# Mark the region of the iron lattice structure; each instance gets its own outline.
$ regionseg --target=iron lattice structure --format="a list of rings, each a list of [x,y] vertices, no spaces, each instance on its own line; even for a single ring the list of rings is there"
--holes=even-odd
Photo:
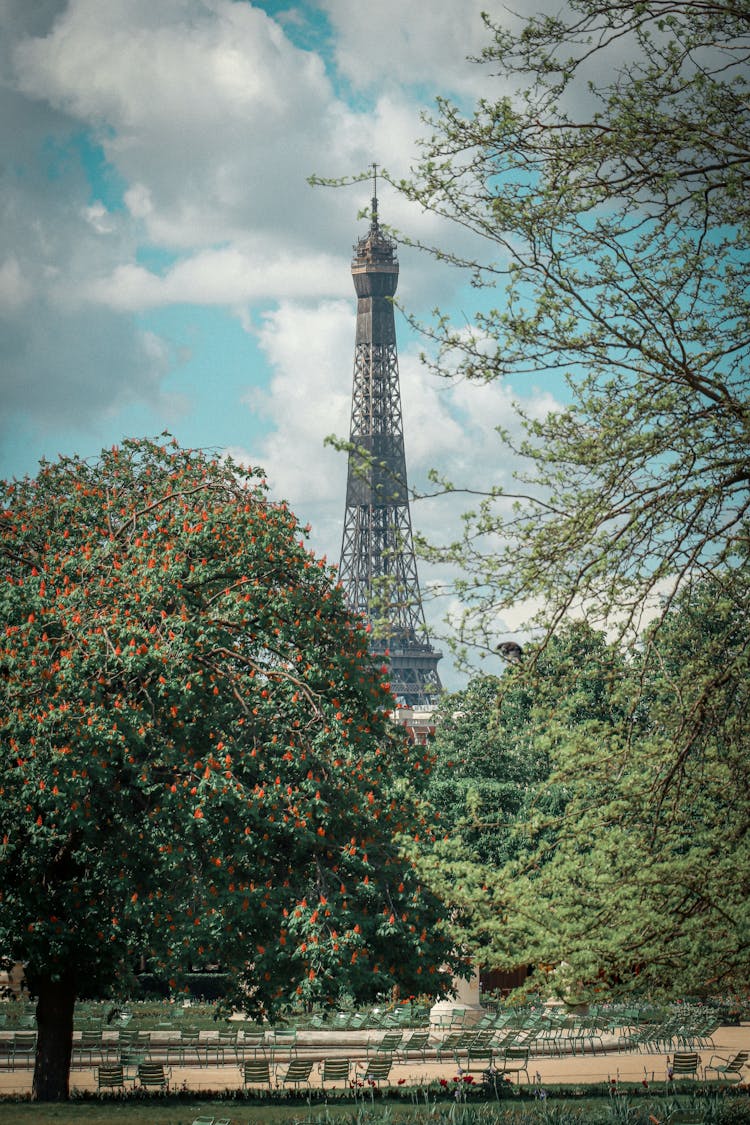
[[[379,229],[376,194],[372,201],[371,229],[355,246],[351,272],[358,300],[346,504],[339,574],[350,608],[368,618],[373,628],[372,650],[389,663],[392,692],[399,703],[410,708],[433,707],[442,688],[436,668],[441,656],[430,644],[421,597],[413,542],[404,443],[393,301],[399,270],[395,244]]]

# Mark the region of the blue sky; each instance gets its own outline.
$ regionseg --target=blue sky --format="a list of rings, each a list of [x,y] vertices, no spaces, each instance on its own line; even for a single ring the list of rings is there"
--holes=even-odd
[[[370,201],[369,183],[338,190],[309,187],[309,175],[357,176],[375,160],[396,175],[405,174],[416,156],[421,111],[431,109],[438,92],[468,104],[497,92],[483,69],[468,61],[483,45],[482,2],[447,0],[322,0],[318,3],[216,0],[5,0],[0,10],[0,118],[5,158],[0,174],[0,345],[3,351],[0,477],[34,474],[40,458],[75,453],[87,456],[126,437],[171,432],[182,444],[225,450],[265,468],[274,495],[287,499],[303,523],[310,523],[314,550],[338,561],[346,469],[343,456],[323,445],[327,434],[348,434],[355,305],[349,266],[353,244],[365,227],[356,215]],[[492,427],[510,424],[509,388],[451,388],[435,380],[417,358],[423,345],[398,318],[399,352],[410,484],[419,486],[433,464],[475,486],[492,465],[495,482],[507,473]],[[439,304],[463,316],[463,279],[414,252],[402,250],[399,299],[420,317]],[[432,217],[410,209],[384,186],[379,197],[382,220],[418,238],[445,238]],[[415,526],[430,533],[458,519],[457,509],[424,501],[413,508]],[[441,580],[421,568],[423,588]],[[446,608],[427,607],[435,626]]]

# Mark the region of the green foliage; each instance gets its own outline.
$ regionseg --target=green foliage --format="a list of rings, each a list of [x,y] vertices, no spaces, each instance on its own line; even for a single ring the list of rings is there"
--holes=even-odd
[[[750,12],[746,5],[569,0],[557,16],[533,15],[504,26],[488,17],[487,94],[469,114],[441,99],[417,168],[398,187],[408,199],[454,223],[468,238],[466,255],[424,246],[439,259],[466,268],[479,297],[472,329],[440,315],[431,331],[439,375],[483,382],[510,377],[517,387],[548,385],[563,403],[546,414],[532,407],[500,441],[519,466],[514,482],[488,480],[455,541],[423,546],[427,556],[460,569],[456,592],[466,607],[455,647],[494,650],[504,609],[527,607],[544,652],[564,621],[579,615],[622,645],[615,676],[601,675],[599,703],[589,716],[576,710],[588,693],[561,681],[558,703],[533,726],[535,751],[548,753],[552,767],[509,865],[497,876],[467,861],[455,875],[455,908],[476,948],[483,940],[500,966],[520,961],[568,964],[555,975],[557,990],[577,996],[598,988],[651,988],[674,994],[749,983],[747,845],[750,816],[746,798],[750,505],[750,308],[746,283],[750,247]],[[565,792],[565,808],[552,813],[540,803],[550,791]],[[443,481],[446,491],[457,492],[465,482]]]
[[[489,24],[487,96],[469,116],[443,100],[413,178],[397,185],[407,197],[472,233],[474,258],[427,247],[434,254],[466,268],[481,294],[473,328],[454,328],[445,316],[430,331],[440,346],[437,373],[483,382],[508,376],[535,386],[549,374],[565,381],[568,404],[548,414],[521,417],[522,437],[499,436],[523,463],[514,488],[501,481],[484,481],[484,499],[465,518],[462,538],[425,548],[434,559],[461,564],[459,592],[467,607],[457,643],[492,649],[503,608],[541,604],[540,620],[551,630],[573,609],[632,636],[661,596],[668,597],[697,571],[740,570],[747,560],[750,308],[745,282],[750,249],[750,93],[747,7],[683,1],[605,4],[598,0],[570,0],[558,16],[528,16],[518,32]],[[501,301],[492,291],[505,285]]]
[[[554,967],[545,988],[573,1002],[627,991],[672,997],[744,990],[750,981],[750,842],[750,804],[746,783],[749,724],[747,624],[719,580],[714,577],[686,590],[628,659],[613,660],[612,650],[602,644],[595,706],[582,706],[582,694],[560,679],[560,706],[537,712],[535,736],[550,756],[551,770],[515,827],[516,852],[499,872],[444,844],[436,848],[434,881],[454,906],[455,932],[491,966],[542,965]],[[583,682],[593,683],[594,662],[583,670]]]
[[[515,928],[509,929],[505,884],[516,876],[510,862],[527,863],[532,852],[537,866],[550,860],[572,789],[568,778],[550,774],[559,757],[575,740],[592,737],[602,743],[616,736],[626,712],[620,694],[626,673],[625,662],[616,647],[582,621],[565,624],[539,651],[527,645],[524,663],[506,671],[502,677],[482,677],[471,682],[467,690],[445,700],[433,747],[437,758],[430,795],[447,830],[426,864],[431,882],[454,905],[453,930],[456,940],[477,952],[482,964],[509,969],[544,958],[529,957]]]
[[[327,567],[308,553],[298,524],[285,505],[270,502],[257,472],[174,446],[133,441],[89,464],[76,458],[43,465],[36,479],[3,484],[0,520],[0,610],[4,627],[0,658],[0,851],[0,947],[6,957],[27,962],[27,978],[35,991],[48,980],[69,980],[78,994],[110,990],[144,957],[151,970],[178,981],[180,969],[211,958],[232,974],[251,1013],[272,1012],[283,1002],[332,998],[343,988],[363,1000],[399,983],[407,993],[438,991],[447,979],[439,967],[451,958],[439,928],[440,909],[392,842],[397,832],[429,838],[430,829],[400,776],[420,766],[423,752],[396,738],[386,716],[391,700],[380,670],[373,668],[362,626],[351,620]]]
[[[555,717],[564,727],[595,723],[616,724],[621,713],[613,707],[607,685],[622,675],[622,663],[601,636],[581,622],[566,625],[538,653],[529,645],[525,658],[532,664],[530,676],[518,668],[499,677],[487,676],[474,679],[465,690],[447,697],[439,710],[432,748],[436,756],[429,795],[450,838],[449,847],[455,856],[460,840],[468,855],[484,864],[500,865],[517,854],[520,839],[513,827],[541,814],[542,805],[548,815],[564,806],[564,792],[553,787],[539,788],[550,772],[550,720]]]

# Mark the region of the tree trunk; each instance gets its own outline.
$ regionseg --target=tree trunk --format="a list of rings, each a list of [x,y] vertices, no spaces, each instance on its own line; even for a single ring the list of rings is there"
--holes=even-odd
[[[38,1034],[33,1081],[32,1098],[39,1101],[58,1101],[67,1100],[69,1093],[69,1080],[73,1038],[73,1022],[75,999],[75,987],[72,977],[53,980],[41,977],[33,981],[38,997],[36,1012]]]

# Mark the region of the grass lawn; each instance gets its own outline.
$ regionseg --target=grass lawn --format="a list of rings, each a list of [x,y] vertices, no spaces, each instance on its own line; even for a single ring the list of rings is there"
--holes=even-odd
[[[293,1122],[312,1122],[339,1121],[345,1123],[372,1121],[386,1113],[386,1121],[404,1125],[415,1120],[413,1107],[401,1103],[389,1105],[379,1100],[373,1109],[367,1104],[358,1108],[354,1103],[324,1106],[319,1103],[309,1107],[303,1104],[275,1105],[229,1105],[225,1102],[196,1102],[131,1104],[76,1103],[49,1105],[0,1103],[0,1125],[109,1125],[190,1125],[197,1116],[229,1118],[233,1125],[289,1125]]]
[[[65,1104],[0,1103],[0,1125],[174,1125],[191,1125],[196,1116],[229,1120],[234,1125],[368,1125],[382,1122],[386,1125],[540,1125],[586,1125],[586,1122],[637,1125],[678,1125],[682,1122],[741,1125],[750,1124],[750,1101],[746,1096],[717,1103],[715,1099],[690,1097],[641,1099],[634,1101],[587,1096],[576,1099],[551,1097],[546,1103],[533,1100],[472,1104],[458,1104],[448,1101],[414,1104],[405,1101],[391,1102],[385,1099],[337,1104],[293,1102],[277,1105],[182,1099],[146,1099],[135,1101],[75,1101]]]

